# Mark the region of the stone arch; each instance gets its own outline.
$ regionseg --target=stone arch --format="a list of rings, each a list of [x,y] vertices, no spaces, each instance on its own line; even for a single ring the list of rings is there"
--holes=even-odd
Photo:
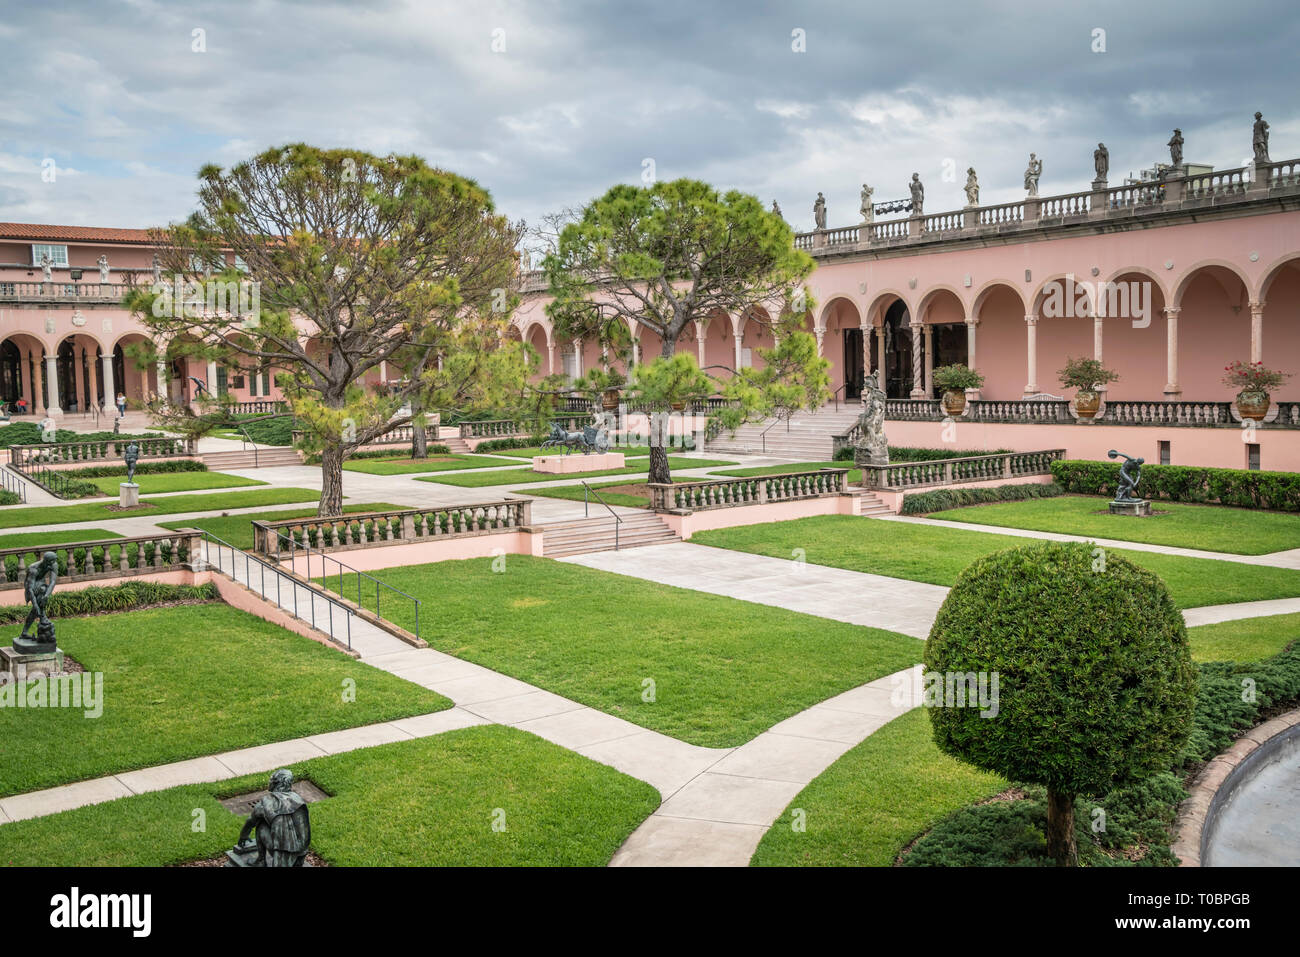
[[[1019,315],[1023,318],[1027,313],[1027,306],[1018,286],[1010,280],[1004,279],[992,279],[981,285],[971,300],[970,317],[980,320],[985,306],[994,297],[1000,298],[999,292],[1010,293],[1015,299],[1019,306]]]
[[[10,413],[16,412],[18,400],[24,398],[26,414],[34,414],[47,408],[44,386],[46,344],[40,336],[24,331],[16,331],[0,339],[0,401]]]
[[[1228,287],[1224,285],[1222,272],[1227,272],[1240,281],[1246,302],[1255,297],[1251,281],[1241,268],[1226,260],[1211,259],[1198,262],[1182,273],[1168,300],[1171,307],[1181,308],[1183,298],[1191,284],[1202,274],[1212,275],[1227,295]],[[1210,270],[1220,270],[1214,273]]]

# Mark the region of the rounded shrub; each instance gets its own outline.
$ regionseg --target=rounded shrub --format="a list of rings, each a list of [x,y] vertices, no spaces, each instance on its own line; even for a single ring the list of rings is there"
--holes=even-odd
[[[924,656],[927,690],[961,686],[962,676],[983,675],[988,687],[997,687],[994,708],[942,706],[961,702],[956,695],[927,693],[935,741],[942,751],[1008,778],[1048,788],[1048,852],[1059,864],[1075,864],[1074,799],[1080,793],[1099,793],[1167,769],[1190,732],[1196,680],[1183,619],[1159,576],[1089,543],[1048,543],[993,553],[974,562],[962,572],[937,615]]]

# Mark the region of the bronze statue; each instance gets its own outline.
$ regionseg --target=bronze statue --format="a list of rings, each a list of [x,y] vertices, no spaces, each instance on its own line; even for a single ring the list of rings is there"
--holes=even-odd
[[[289,769],[279,769],[271,775],[268,794],[254,805],[234,847],[227,852],[227,866],[246,867],[303,867],[311,837],[309,813],[305,800],[292,789],[293,775]],[[256,829],[256,840],[250,836]]]
[[[21,633],[13,642],[14,650],[21,654],[35,654],[56,651],[56,644],[54,626],[47,615],[48,602],[57,582],[58,562],[56,554],[51,551],[46,551],[39,562],[27,569],[24,585],[24,595],[31,606]],[[37,623],[37,634],[34,639],[27,634],[33,623]]]
[[[130,484],[134,482],[134,475],[139,456],[139,449],[137,443],[131,442],[126,447],[124,454],[124,458],[127,468],[127,483]]]
[[[562,447],[566,456],[571,448],[580,448],[584,455],[594,451],[598,453],[608,452],[609,446],[608,435],[605,429],[591,425],[587,426],[580,432],[570,432],[558,423],[552,423],[549,438],[541,443],[541,449]]]
[[[1121,503],[1143,501],[1132,494],[1138,486],[1141,476],[1141,467],[1144,463],[1144,458],[1139,457],[1135,458],[1111,449],[1107,454],[1110,459],[1121,457],[1126,460],[1120,468],[1117,493],[1114,502]]]

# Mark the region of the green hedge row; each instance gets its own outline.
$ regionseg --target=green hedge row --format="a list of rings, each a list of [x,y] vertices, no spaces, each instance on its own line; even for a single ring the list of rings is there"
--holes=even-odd
[[[152,462],[138,462],[134,474],[152,474],[208,471],[207,465],[200,461],[183,459]],[[96,466],[63,471],[59,473],[71,479],[87,479],[122,476],[126,474],[126,465],[118,465]],[[103,494],[97,490],[96,494]]]
[[[1180,783],[1195,766],[1224,751],[1239,734],[1274,713],[1300,704],[1300,642],[1293,642],[1279,654],[1257,663],[1214,662],[1199,664],[1193,726],[1187,742],[1171,768],[1132,785],[1114,789],[1106,795],[1081,796],[1076,805],[1076,832],[1081,864],[1092,866],[1125,866],[1124,850],[1146,845],[1149,849],[1137,866],[1172,866],[1177,864],[1169,846],[1179,803],[1187,796]],[[1023,787],[1025,799],[967,806],[939,823],[917,843],[904,862],[907,866],[1050,866],[1045,854],[1046,801],[1044,788]],[[1092,827],[1098,807],[1105,811],[1106,829],[1096,833]]]
[[[1230,506],[1300,512],[1300,473],[1162,465],[1143,465],[1138,494],[1145,498],[1185,502],[1214,503]],[[1052,476],[1068,493],[1112,495],[1116,492],[1120,467],[1118,463],[1080,460],[1065,460],[1052,463]]]
[[[1006,449],[982,450],[963,450],[943,448],[903,447],[891,447],[889,451],[891,463],[931,461],[1007,453],[1014,450]],[[833,457],[837,461],[853,461],[854,447],[850,445],[839,448]]]
[[[216,585],[211,583],[195,586],[139,581],[104,587],[93,586],[77,591],[55,592],[49,600],[48,613],[51,618],[59,618],[125,611],[156,604],[185,602],[194,603],[220,600]],[[28,611],[28,605],[0,606],[0,623],[7,624],[24,621]]]
[[[993,487],[962,488],[956,487],[905,495],[900,513],[911,515],[922,514],[973,505],[1054,497],[1064,494],[1065,490],[1059,485],[1053,484],[1010,484]]]
[[[26,420],[0,427],[0,447],[5,448],[15,445],[45,444],[38,418],[34,416]],[[90,433],[81,433],[65,429],[56,429],[55,441],[60,442],[84,442],[138,438],[156,438],[163,436],[157,432],[115,434],[109,430]]]
[[[409,454],[409,449],[403,445],[394,445],[390,448],[359,451],[349,455],[347,461],[358,459],[372,459],[399,458]],[[430,443],[427,447],[427,451],[430,456],[451,454],[449,447],[440,443]],[[319,464],[322,456],[318,453],[306,457],[303,464]]]
[[[19,504],[23,501],[21,496],[18,493],[7,490],[0,489],[0,506]]]
[[[475,447],[475,452],[491,452],[534,447],[547,439],[549,435],[538,435],[536,436],[493,439],[482,442]]]

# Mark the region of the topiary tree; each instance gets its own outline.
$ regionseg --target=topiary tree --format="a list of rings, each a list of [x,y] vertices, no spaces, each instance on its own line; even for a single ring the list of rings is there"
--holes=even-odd
[[[1075,798],[1079,793],[1100,793],[1169,768],[1190,730],[1196,681],[1183,618],[1159,576],[1089,543],[1045,543],[993,553],[972,563],[960,575],[936,618],[924,655],[925,668],[944,677],[984,673],[998,678],[996,707],[982,710],[974,707],[933,707],[930,712],[935,742],[944,752],[1009,779],[1045,785],[1048,793],[1047,853],[1061,866],[1078,863],[1073,823]],[[936,681],[927,675],[927,689]]]

